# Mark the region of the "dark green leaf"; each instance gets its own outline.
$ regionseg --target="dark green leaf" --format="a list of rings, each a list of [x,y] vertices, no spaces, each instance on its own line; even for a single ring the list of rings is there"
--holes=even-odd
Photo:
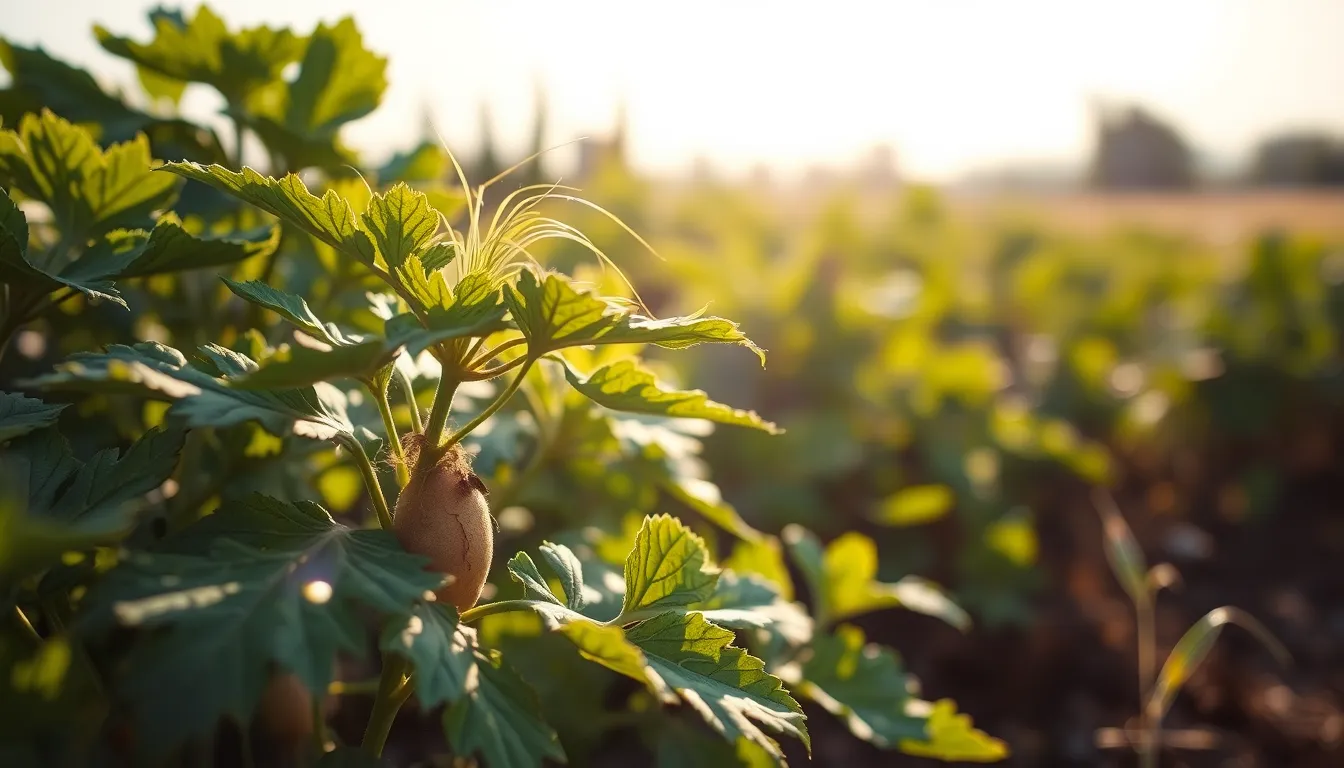
[[[341,378],[368,379],[379,369],[391,362],[394,349],[389,351],[383,339],[376,339],[323,349],[297,345],[283,346],[264,361],[256,371],[231,381],[231,388],[247,390],[269,390],[301,387]]]
[[[343,394],[322,382],[313,386],[278,390],[251,391],[232,388],[229,381],[257,370],[257,364],[245,356],[212,344],[200,349],[220,377],[190,366],[178,350],[152,342],[143,342],[133,346],[111,345],[105,353],[78,353],[56,367],[56,372],[33,380],[33,386],[84,391],[133,392],[175,402],[169,413],[181,415],[189,426],[227,426],[254,420],[275,435],[293,434],[314,439],[331,439],[352,434],[352,426],[346,415]]]
[[[130,108],[117,97],[104,91],[88,72],[52,57],[40,47],[27,48],[0,40],[0,64],[10,73],[10,88],[16,95],[20,94],[32,104],[30,109],[0,108],[0,115],[7,123],[18,124],[24,112],[36,112],[38,107],[45,107],[73,122],[98,124],[103,130],[103,142],[126,140],[155,119],[150,116]]]
[[[290,504],[255,494],[246,501],[230,503],[202,522],[215,528],[251,531],[245,537],[216,539],[208,554],[134,553],[108,574],[89,598],[91,620],[102,625],[112,620],[128,627],[167,629],[142,638],[130,660],[138,672],[124,683],[143,737],[161,750],[193,735],[208,733],[221,716],[230,715],[246,722],[265,687],[272,663],[297,675],[311,691],[325,690],[338,651],[362,653],[364,636],[361,607],[389,613],[401,613],[442,580],[424,570],[425,559],[405,553],[388,531],[353,530],[334,522],[323,508],[308,501]]]
[[[381,640],[382,650],[399,654],[412,662],[416,673],[416,697],[424,707],[430,708],[444,702],[456,702],[470,692],[471,679],[477,662],[474,652],[477,646],[475,630],[459,623],[456,612],[452,606],[435,603],[418,603],[405,615],[399,616],[387,625]]]
[[[443,720],[446,735],[455,750],[462,755],[479,754],[490,768],[529,768],[541,766],[546,758],[563,763],[567,761],[556,734],[542,719],[536,695],[514,671],[505,665],[497,651],[488,656],[477,652],[478,686],[445,710]]]
[[[171,213],[161,218],[149,233],[142,230],[118,230],[110,233],[61,275],[67,279],[85,281],[107,278],[120,279],[229,264],[257,256],[266,256],[273,252],[279,243],[279,227],[273,227],[221,237],[197,237],[184,229],[179,219]]]
[[[40,400],[26,397],[20,394],[0,391],[0,443],[29,433],[36,430],[53,426],[57,421],[61,413],[69,404],[47,405]]]
[[[224,277],[222,279],[232,292],[247,301],[275,312],[310,336],[333,346],[341,346],[355,342],[340,331],[337,326],[320,320],[302,297],[275,288],[259,281],[236,282]]]

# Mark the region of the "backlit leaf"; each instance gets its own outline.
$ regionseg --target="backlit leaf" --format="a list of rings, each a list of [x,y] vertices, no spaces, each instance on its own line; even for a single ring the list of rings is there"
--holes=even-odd
[[[712,596],[719,572],[711,565],[704,541],[676,519],[664,514],[645,518],[625,563],[625,593],[622,614],[627,615],[636,611],[688,605],[706,600]]]
[[[666,387],[658,382],[652,373],[643,368],[634,360],[626,359],[602,367],[584,378],[566,364],[566,378],[575,389],[598,404],[613,410],[670,417],[704,419],[720,423],[749,427],[775,434],[782,432],[773,424],[763,420],[754,412],[736,409],[710,400],[705,392],[698,390],[681,391]]]
[[[1291,663],[1291,657],[1280,641],[1254,617],[1236,608],[1224,606],[1211,611],[1190,627],[1177,643],[1165,661],[1147,704],[1149,716],[1159,723],[1165,715],[1181,688],[1204,660],[1227,624],[1236,624],[1247,630],[1285,666]]]
[[[810,749],[810,741],[802,709],[783,687],[779,679],[765,672],[761,661],[732,645],[734,633],[709,623],[700,613],[667,612],[626,629],[626,638],[643,651],[649,665],[660,678],[730,743],[743,736],[766,750],[778,760],[783,758],[777,742],[761,728],[798,738]]]

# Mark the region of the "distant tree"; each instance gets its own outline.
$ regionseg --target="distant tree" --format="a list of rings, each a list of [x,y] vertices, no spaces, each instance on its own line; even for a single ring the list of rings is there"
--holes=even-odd
[[[1097,141],[1090,169],[1091,183],[1098,188],[1121,190],[1174,189],[1189,188],[1194,182],[1192,151],[1176,129],[1140,107],[1100,110]]]
[[[1344,140],[1323,133],[1301,132],[1270,137],[1257,147],[1249,178],[1253,184],[1264,186],[1306,187],[1327,186],[1344,186]]]

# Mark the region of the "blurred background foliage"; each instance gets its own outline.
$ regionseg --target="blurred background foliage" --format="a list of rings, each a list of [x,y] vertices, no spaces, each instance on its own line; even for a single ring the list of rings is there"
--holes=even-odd
[[[1298,210],[1327,210],[1276,227],[1273,195],[1228,197],[1232,234],[1193,225],[1209,202],[1182,138],[1158,118],[1135,109],[1102,120],[1086,193],[993,204],[898,179],[828,178],[796,188],[702,176],[676,183],[640,175],[627,161],[623,128],[583,144],[573,184],[647,238],[662,259],[650,257],[606,216],[571,205],[562,215],[614,259],[655,317],[709,310],[735,320],[769,355],[765,369],[741,350],[702,347],[668,356],[645,350],[663,377],[779,423],[782,435],[598,416],[581,398],[538,381],[523,390],[531,402],[501,415],[475,441],[477,471],[505,492],[495,501],[505,552],[554,538],[616,569],[642,514],[664,511],[769,534],[737,540],[700,525],[721,558],[816,603],[778,548],[801,525],[825,542],[874,541],[882,583],[916,573],[944,586],[974,622],[969,634],[902,613],[866,614],[834,637],[893,645],[927,690],[954,697],[982,728],[1010,742],[1018,765],[1126,763],[1124,753],[1099,750],[1095,730],[1124,723],[1133,702],[1133,625],[1105,564],[1089,488],[1111,487],[1151,556],[1180,566],[1187,586],[1158,613],[1163,648],[1208,607],[1232,601],[1262,617],[1300,661],[1292,672],[1271,671],[1234,643],[1195,678],[1172,720],[1215,726],[1214,746],[1183,754],[1196,764],[1335,765],[1344,757],[1343,517],[1339,516],[1344,253],[1336,192],[1311,192]],[[0,42],[0,61],[11,78],[0,99],[5,127],[40,106],[96,130],[103,146],[144,132],[156,158],[253,165],[275,175],[293,171],[357,200],[369,184],[412,183],[448,212],[460,205],[451,162],[433,135],[375,166],[341,141],[339,127],[376,109],[386,84],[381,56],[364,49],[352,22],[318,26],[306,40],[265,28],[222,39],[204,10],[191,19],[163,11],[153,45],[97,31],[103,48],[139,63],[141,94],[126,98],[41,49]],[[186,272],[121,286],[133,313],[76,296],[13,335],[0,386],[43,372],[70,353],[135,338],[187,348],[218,339],[261,360],[283,341],[281,324],[236,300],[213,274]],[[363,492],[354,467],[311,444],[248,426],[190,433],[174,495],[161,501],[170,527],[209,510],[225,487],[265,490],[283,498],[318,498],[336,512],[356,508]],[[726,746],[647,726],[641,695],[593,682],[602,670],[539,653],[518,665],[539,691],[576,764],[622,756],[640,742],[669,766],[714,759]],[[276,255],[240,262],[234,279],[278,278],[344,328],[376,329],[378,285],[311,239],[286,233]],[[1339,142],[1311,134],[1267,140],[1255,155],[1255,184],[1338,184]],[[79,455],[136,436],[162,419],[162,405],[91,396],[69,410],[62,422]],[[192,183],[175,208],[193,232],[234,231],[265,225],[262,215]],[[215,87],[240,134],[225,137],[176,113],[184,79]],[[894,764],[889,757],[814,719],[816,759],[823,764]],[[623,284],[579,249],[547,245],[538,257],[614,293]],[[458,157],[479,182],[525,158],[505,157],[487,130],[485,145]],[[481,628],[490,645],[538,630],[531,616],[493,616]],[[499,185],[497,193],[558,177],[544,154]],[[198,68],[166,79],[157,58],[178,45],[199,54]],[[436,374],[425,357],[408,371],[425,406]],[[422,735],[410,723],[392,741],[411,754]],[[375,424],[373,406],[351,396],[352,419]],[[541,106],[530,150],[551,146]],[[586,697],[607,714],[593,720],[573,701]]]

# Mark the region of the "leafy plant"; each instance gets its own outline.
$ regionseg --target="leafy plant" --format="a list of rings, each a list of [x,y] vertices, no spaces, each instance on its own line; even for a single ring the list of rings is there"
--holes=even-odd
[[[744,346],[764,363],[765,355],[732,321],[700,313],[654,319],[627,284],[608,294],[544,266],[545,247],[558,241],[584,248],[619,276],[612,260],[586,234],[550,213],[559,203],[583,206],[624,227],[601,208],[559,185],[524,185],[491,205],[485,194],[501,177],[472,188],[451,156],[459,186],[421,179],[404,160],[370,172],[377,189],[348,178],[359,159],[340,141],[340,127],[376,108],[385,87],[385,59],[367,50],[350,19],[304,35],[261,27],[232,32],[205,6],[192,17],[156,10],[154,39],[141,43],[97,29],[103,48],[136,63],[147,94],[173,104],[189,82],[217,89],[235,130],[229,150],[182,118],[154,119],[43,52],[6,47],[12,86],[0,104],[21,114],[16,130],[0,131],[0,229],[5,345],[35,324],[66,356],[52,366],[27,351],[22,389],[79,399],[51,405],[19,393],[0,393],[0,579],[4,585],[5,754],[18,761],[196,762],[201,750],[252,749],[246,725],[260,717],[267,733],[312,740],[285,746],[323,765],[377,761],[405,702],[442,710],[442,732],[456,754],[502,767],[566,761],[566,734],[548,725],[544,679],[516,671],[563,642],[567,657],[628,680],[654,705],[686,704],[743,759],[785,759],[780,737],[811,747],[801,696],[844,718],[852,733],[881,747],[950,760],[998,760],[1007,752],[946,701],[925,702],[895,656],[840,620],[901,605],[965,627],[969,618],[930,581],[878,582],[875,545],[856,533],[823,546],[801,527],[783,534],[813,600],[813,616],[796,601],[779,539],[750,527],[697,470],[685,433],[713,423],[778,434],[765,418],[680,387],[632,355],[642,347]],[[574,521],[608,525],[596,533],[559,530],[503,564],[517,596],[477,601],[507,586],[483,584],[497,558],[488,515],[541,490],[545,473],[588,478],[626,477],[625,493],[544,494]],[[322,698],[365,690],[374,698],[358,746],[336,746]],[[736,542],[721,565],[701,534],[650,506],[672,498]],[[654,745],[685,722],[659,714],[638,723]],[[242,163],[248,136],[266,148],[266,171]],[[637,514],[584,519],[587,498]],[[491,621],[537,616],[541,631],[505,631]],[[374,648],[373,681],[341,679],[347,669],[367,669]],[[168,274],[211,268],[221,280]],[[181,133],[201,139],[183,152]]]

